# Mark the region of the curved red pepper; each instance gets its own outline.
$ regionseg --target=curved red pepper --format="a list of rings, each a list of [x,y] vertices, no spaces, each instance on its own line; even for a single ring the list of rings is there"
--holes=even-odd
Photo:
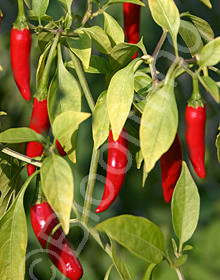
[[[206,114],[206,110],[205,105],[203,106],[204,107],[200,106],[195,107],[187,105],[185,113],[185,120],[186,128],[185,132],[186,142],[189,154],[190,160],[197,175],[202,178],[205,178],[206,175],[204,159],[205,159],[205,134]]]
[[[181,172],[182,162],[182,150],[181,143],[179,139],[178,134],[176,134],[174,141],[168,151],[161,156],[160,161],[161,170],[162,184],[163,193],[164,199],[167,203],[171,200],[174,189],[174,188],[179,177]]]
[[[21,30],[20,30],[16,28],[12,28],[10,38],[10,48],[11,66],[14,78],[15,81],[20,92],[22,96],[25,100],[30,100],[31,98],[30,81],[30,64],[31,38],[31,32],[30,30],[25,28]]]
[[[66,153],[58,140],[56,140],[56,145],[58,152],[60,156],[66,156]]]
[[[125,178],[127,162],[128,150],[128,137],[126,128],[124,127],[117,141],[114,141],[111,129],[109,133],[108,146],[108,153],[107,168],[106,181],[103,196],[101,201],[99,205],[96,210],[97,213],[100,213],[106,210],[113,202],[116,198],[123,184]]]
[[[130,3],[123,3],[124,24],[124,30],[126,38],[127,38],[127,42],[133,44],[137,44],[139,40],[140,26],[140,10],[141,6],[136,4]],[[132,58],[134,58],[133,59],[137,57],[137,51]]]
[[[49,119],[47,107],[47,99],[40,101],[39,102],[37,98],[34,98],[34,102],[33,109],[30,122],[30,126],[29,127],[38,133],[43,135],[48,133],[50,128],[50,124]],[[41,143],[35,142],[30,142],[27,144],[26,155],[32,158],[34,157],[41,156],[42,153],[44,148]],[[30,176],[35,171],[36,167],[30,164],[29,163],[27,167],[28,175]]]
[[[78,259],[69,244],[61,227],[59,227],[51,237],[48,249],[48,254],[52,262],[68,279],[73,280],[79,280],[83,274],[83,270],[81,265]],[[47,202],[44,202],[31,207],[31,221],[33,229],[38,240],[44,250],[46,250],[47,241],[54,227],[58,225],[59,221],[56,216]]]

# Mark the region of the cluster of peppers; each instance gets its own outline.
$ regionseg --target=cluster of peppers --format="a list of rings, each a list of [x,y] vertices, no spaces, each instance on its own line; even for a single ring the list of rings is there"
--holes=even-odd
[[[72,250],[61,227],[59,227],[53,232],[54,228],[60,224],[58,219],[48,203],[45,201],[40,201],[31,206],[31,223],[36,236],[43,249],[47,251],[52,262],[69,280],[79,280],[83,274],[83,270],[81,265],[73,250]],[[31,34],[24,11],[23,0],[18,2],[18,15],[11,31],[10,42],[10,50],[11,64],[13,76],[20,93],[23,98],[28,101],[31,99],[30,80],[30,64],[31,38]],[[50,125],[47,106],[47,98],[40,100],[36,97],[34,97],[33,108],[29,127],[38,133],[43,134],[49,134]],[[26,152],[27,156],[31,158],[41,156],[44,148],[39,142],[28,142]],[[57,150],[61,156],[67,155],[58,141],[56,141]],[[28,163],[27,170],[29,176],[35,172],[36,167]]]
[[[43,249],[48,250],[49,257],[56,267],[68,278],[74,280],[81,279],[83,272],[81,265],[67,241],[61,226],[52,234],[53,229],[60,223],[47,202],[43,201],[31,207],[31,220],[34,231]],[[30,79],[30,62],[31,40],[31,33],[26,19],[23,5],[23,1],[19,1],[19,9],[18,16],[11,31],[10,45],[11,65],[14,79],[21,94],[25,100],[31,100]],[[205,147],[204,140],[205,132],[206,112],[199,93],[198,86],[198,81],[194,80],[194,91],[190,100],[186,108],[185,116],[186,128],[186,141],[189,153],[189,157],[196,172],[201,178],[205,178],[205,168],[204,163]],[[126,128],[124,127],[118,139],[114,142],[112,131],[109,131],[108,146],[108,155],[106,181],[102,199],[96,210],[97,214],[105,211],[113,202],[116,198],[124,182],[126,171],[128,152],[128,136]],[[174,140],[168,151],[162,155],[160,159],[163,194],[166,202],[170,201],[176,183],[181,172],[182,160],[182,147],[177,133]],[[128,43],[138,44],[140,27],[140,6],[132,3],[123,3],[124,19],[124,31]],[[47,98],[40,100],[35,96],[33,105],[33,109],[30,122],[30,128],[41,134],[48,134],[50,125],[47,108]],[[39,142],[29,142],[27,146],[26,155],[31,158],[41,156],[44,148]],[[66,154],[59,142],[56,140],[57,150],[61,156],[65,156]],[[35,167],[29,163],[27,169],[29,177],[35,171]],[[48,237],[51,237],[48,248],[47,247]],[[135,52],[133,59],[138,55]]]

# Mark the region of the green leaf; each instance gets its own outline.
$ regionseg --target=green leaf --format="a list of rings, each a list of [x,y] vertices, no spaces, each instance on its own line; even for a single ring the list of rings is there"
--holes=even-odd
[[[69,223],[71,210],[73,199],[73,194],[74,182],[71,168],[65,159],[53,153],[53,154],[45,159],[40,170],[41,179],[42,185],[42,189],[47,200],[50,205],[54,211],[57,215],[61,223],[63,229],[66,235],[68,234],[69,230]]]
[[[195,26],[191,23],[187,21],[182,20],[180,21],[180,25],[179,32],[180,34],[187,46],[192,56],[193,56],[198,53],[200,53],[201,50],[203,46],[203,44],[199,33]],[[187,52],[186,50],[185,52]]]
[[[170,32],[172,38],[175,43],[176,40],[180,23],[180,19],[179,12],[173,0],[148,0],[148,4],[153,18],[156,23],[164,29]]]
[[[41,55],[39,59],[38,64],[36,75],[36,88],[38,88],[40,84],[41,79],[43,74],[45,62],[48,52],[50,48],[50,45],[48,45],[45,49],[43,53]]]
[[[81,111],[81,90],[80,86],[78,82],[75,78],[65,67],[63,63],[61,52],[61,51],[62,50],[58,51],[58,76],[59,88],[61,92],[60,95],[56,98],[59,98],[59,102],[57,99],[56,102],[58,101],[59,107],[60,105],[59,111],[62,112],[69,111],[67,110]]]
[[[218,103],[220,103],[219,87],[218,86],[216,83],[211,77],[207,76],[202,76],[204,77],[200,77],[203,81],[203,83],[202,83],[205,89],[210,93],[214,100]]]
[[[145,6],[146,5],[139,0],[110,0],[103,6],[103,10],[104,9],[113,4],[121,3],[126,2],[136,4],[141,6]]]
[[[91,39],[89,35],[85,32],[83,33],[79,33],[78,35],[80,36],[77,38],[68,38],[67,41],[69,46],[71,50],[81,61],[85,69],[88,69],[90,63],[91,53]]]
[[[32,130],[32,129],[24,127],[20,127],[22,128],[11,128],[0,133],[0,142],[7,143],[19,143],[35,141],[38,142],[46,142],[45,138],[41,135]]]
[[[0,203],[0,218],[5,214],[11,204],[15,199],[19,190],[20,184],[20,180],[21,178],[19,172],[20,172],[22,168],[20,166],[20,161],[2,153],[3,154],[0,154]]]
[[[136,92],[140,95],[146,97],[148,91],[152,84],[152,78],[147,74],[140,71],[136,71],[134,77],[135,78],[134,83],[134,87]]]
[[[93,26],[89,28],[81,28],[81,30],[82,30],[89,34],[91,37],[95,46],[96,46],[97,50],[104,54],[108,54],[111,52],[111,48],[112,49],[110,40],[104,30],[99,26]]]
[[[185,16],[189,18],[193,23],[198,30],[204,40],[208,42],[214,39],[214,33],[211,27],[208,22],[201,18],[194,15],[192,15],[188,12],[184,13],[183,12],[182,16]]]
[[[128,249],[130,251],[137,256],[145,260],[156,264],[162,262],[164,255],[164,238],[163,234],[159,228],[153,223],[147,219],[140,217],[129,215],[122,215],[115,217],[111,218],[97,225],[96,228],[98,231],[105,232],[109,237]]]
[[[108,137],[109,133],[109,119],[107,109],[106,101],[106,97],[107,91],[103,91],[100,95],[96,103],[94,111],[92,115],[92,128],[94,143],[94,148],[97,149],[103,144]]]
[[[191,237],[196,229],[199,217],[200,205],[200,199],[197,187],[194,182],[189,171],[185,162],[183,161],[181,174],[178,180],[173,193],[171,206],[172,216],[172,220],[173,226],[175,233],[179,240],[179,251],[181,252],[182,247],[184,242],[188,241]]]
[[[125,260],[120,250],[119,249],[119,245],[118,247],[115,241],[111,240],[112,256],[114,263],[115,266],[122,280],[131,280],[133,279],[131,275]]]
[[[208,8],[212,8],[212,5],[210,1],[208,0],[200,0],[201,2],[205,4]]]
[[[58,116],[55,119],[52,127],[53,129],[54,136],[59,139],[59,138],[63,137],[67,134],[71,133],[72,135],[78,128],[80,123],[87,119],[91,114],[89,113],[80,112],[72,111],[67,111],[63,113],[62,113]]]
[[[88,68],[84,68],[84,71],[88,73],[102,74],[106,74],[112,72],[112,69],[108,61],[103,57],[98,56],[94,55],[92,55],[90,59],[90,64]],[[68,67],[75,68],[74,64],[73,64],[72,60],[67,63],[67,65]]]
[[[35,174],[32,174],[26,181],[22,187],[17,197],[9,209],[1,219],[0,222],[0,261],[1,265],[0,272],[0,279],[23,280],[25,275],[25,259],[27,243],[27,226],[25,212],[23,206],[23,199],[25,191]]]
[[[156,268],[157,264],[152,263],[150,264],[149,265],[147,269],[143,278],[141,279],[144,280],[151,280],[152,278],[152,274],[154,269]]]
[[[90,116],[90,114],[88,113],[84,113],[73,111],[66,111],[58,116],[55,120],[52,126],[52,128],[55,138],[57,138],[61,144],[63,148],[72,162],[75,163],[76,161],[76,143],[78,131],[79,124]]]
[[[217,64],[220,60],[220,37],[217,37],[204,46],[199,56],[199,65],[202,66],[211,66]]]
[[[135,54],[138,49],[138,46],[134,44],[125,43],[121,43],[117,45],[112,49],[112,50],[109,57],[109,60],[112,67],[115,71],[124,67],[132,60],[132,56]]]
[[[144,158],[146,166],[146,172],[150,172],[159,158],[166,152],[171,145],[174,139],[177,130],[178,122],[178,113],[177,106],[174,93],[174,81],[170,79],[170,82],[152,94],[145,106],[141,120],[140,129],[140,140],[141,148]]]
[[[37,15],[39,19],[40,20],[42,16],[44,16],[47,10],[49,4],[49,0],[32,0],[32,9],[36,16]]]
[[[116,20],[111,16],[108,13],[104,12],[104,28],[106,33],[109,37],[111,41],[112,45],[113,46],[118,44],[124,42],[124,34],[123,30]]]
[[[71,13],[71,7],[73,0],[59,0],[60,4],[61,2],[65,8],[68,12],[69,13]]]
[[[217,149],[217,155],[219,163],[220,161],[220,133],[219,133],[216,138],[216,140],[215,144]],[[219,127],[219,132],[220,130],[220,125]]]
[[[121,131],[125,123],[129,113],[133,99],[134,91],[134,66],[139,59],[135,59],[126,67],[118,71],[112,78],[109,85],[107,93],[107,105],[108,113],[112,129],[113,135],[114,140],[118,139]]]

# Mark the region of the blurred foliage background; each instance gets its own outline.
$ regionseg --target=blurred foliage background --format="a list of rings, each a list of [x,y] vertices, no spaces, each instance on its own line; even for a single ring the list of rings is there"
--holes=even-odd
[[[220,190],[219,185],[220,179],[219,164],[217,160],[215,143],[220,117],[219,107],[206,91],[202,89],[202,95],[205,101],[207,109],[206,144],[206,161],[207,175],[205,180],[200,180],[192,169],[186,151],[184,131],[184,111],[186,103],[192,92],[192,83],[188,75],[184,75],[177,80],[176,95],[179,112],[179,126],[178,131],[183,147],[184,159],[188,164],[198,187],[201,198],[201,213],[198,227],[193,237],[189,242],[194,248],[189,254],[188,260],[183,267],[183,272],[186,279],[191,280],[199,279],[204,280],[210,279],[215,280],[219,279],[220,271],[220,243],[219,239],[220,225]],[[135,169],[135,162],[132,158],[132,165],[128,172],[124,185],[117,200],[106,213],[97,215],[94,211],[102,195],[104,186],[104,180],[98,178],[95,188],[94,199],[90,223],[94,225],[112,216],[127,213],[146,217],[158,225],[166,236],[167,246],[171,247],[171,237],[175,237],[172,228],[170,205],[165,203],[162,194],[160,174],[160,167],[158,163],[147,179],[142,189],[142,170]],[[0,73],[0,110],[6,112],[7,116],[1,116],[1,130],[13,127],[28,126],[32,108],[31,103],[24,101],[18,92],[12,76],[10,64],[10,30],[17,14],[17,0],[0,0],[0,8],[3,13],[0,35],[0,64],[4,68]],[[104,279],[105,272],[111,264],[111,260],[87,234],[78,226],[72,226],[68,238],[72,247],[76,249],[84,269],[83,279],[95,280]],[[24,203],[27,215],[29,240],[27,254],[26,279],[38,279],[42,280],[55,279],[64,279],[52,265],[45,253],[43,253],[31,227],[29,214],[34,188],[34,181],[26,193]],[[77,164],[73,167],[75,190],[75,199],[81,210],[82,208],[93,143],[90,118],[80,126],[77,150]],[[212,0],[213,9],[209,9],[198,0],[177,0],[176,3],[181,13],[188,11],[207,20],[213,29],[216,37],[220,35],[220,1]],[[162,33],[162,29],[154,23],[147,7],[141,7],[141,31],[148,53],[151,55]],[[122,250],[136,280],[141,279],[148,264],[127,252]],[[104,75],[85,74],[95,101],[105,87]],[[34,34],[31,55],[31,81],[32,95],[35,91],[35,77],[40,51]],[[173,280],[178,278],[166,263],[162,263],[154,272],[153,279],[162,280]],[[122,4],[115,4],[108,11],[123,27],[123,15]],[[55,20],[64,14],[58,1],[52,0],[48,12]],[[73,14],[83,15],[86,8],[86,0],[74,0],[72,8]],[[157,65],[159,70],[165,73],[169,62],[164,58],[160,58]],[[103,26],[103,17],[101,16],[92,20],[91,25],[97,24]],[[163,49],[173,53],[170,40],[166,40]],[[113,268],[110,279],[120,279]],[[105,177],[105,172],[100,165],[97,174]],[[87,104],[83,99],[83,111],[89,111]],[[22,175],[23,183],[27,176],[26,169]],[[24,152],[26,147],[22,145],[17,148]],[[106,161],[106,151],[102,149],[103,156]],[[215,76],[215,80],[220,81],[220,77]]]

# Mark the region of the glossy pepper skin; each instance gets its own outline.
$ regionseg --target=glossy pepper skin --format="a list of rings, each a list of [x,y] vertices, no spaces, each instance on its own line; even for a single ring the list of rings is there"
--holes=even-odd
[[[34,104],[29,127],[35,131],[36,132],[43,135],[48,133],[50,128],[50,124],[49,119],[47,107],[47,99],[40,101],[39,102],[37,98],[34,98]],[[41,156],[42,153],[44,148],[43,147],[39,142],[29,142],[27,145],[26,154],[27,156],[32,158],[34,157]],[[27,169],[29,177],[33,172],[34,174],[36,167],[30,164],[28,164]]]
[[[11,66],[15,82],[20,92],[20,93],[25,100],[30,100],[31,98],[30,81],[30,61],[31,41],[32,41],[30,28],[28,29],[24,28],[20,30],[18,29],[13,27],[11,31],[10,40],[10,50]]]
[[[190,160],[197,175],[202,178],[205,178],[206,174],[204,159],[205,159],[205,134],[206,114],[206,110],[205,105],[195,107],[187,105],[185,113],[185,134],[186,142]]]
[[[142,6],[131,3],[123,3],[123,7],[124,23],[124,30],[126,38],[128,43],[134,44],[138,43],[139,39],[140,27],[140,9],[141,7]],[[133,59],[137,57],[137,51],[132,58],[134,58]]]
[[[83,274],[83,270],[81,265],[78,259],[69,244],[61,227],[59,227],[54,233],[49,241],[48,252],[49,257],[54,265],[61,271],[61,273],[71,280],[79,280]],[[31,221],[33,229],[38,240],[44,250],[46,250],[47,242],[48,238],[55,226],[59,225],[59,221],[56,216],[47,202],[43,202],[31,207]]]
[[[180,175],[182,166],[182,150],[181,143],[179,139],[178,134],[176,134],[175,138],[171,146],[166,153],[163,154],[160,159],[161,172],[162,186],[164,199],[167,203],[171,200],[174,189],[177,181]]]
[[[108,147],[107,171],[104,191],[102,199],[99,205],[96,209],[96,213],[100,213],[106,210],[113,202],[116,198],[123,184],[125,178],[126,172],[127,161],[128,153],[128,136],[126,128],[124,127],[118,139],[119,140],[114,141],[112,131],[109,132]]]

